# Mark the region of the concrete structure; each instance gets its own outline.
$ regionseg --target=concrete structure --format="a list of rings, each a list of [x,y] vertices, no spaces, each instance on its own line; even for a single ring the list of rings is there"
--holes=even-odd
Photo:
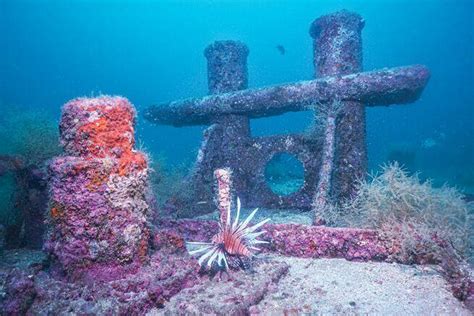
[[[186,181],[189,189],[186,196],[172,199],[168,205],[178,211],[186,210],[188,216],[213,211],[212,199],[213,171],[219,168],[230,168],[233,173],[233,188],[246,207],[292,208],[309,209],[317,186],[321,161],[321,139],[316,135],[293,134],[263,137],[250,136],[249,119],[283,114],[290,111],[317,110],[318,104],[326,104],[337,100],[342,102],[343,108],[337,121],[334,166],[331,189],[332,200],[340,200],[350,197],[354,190],[355,180],[366,175],[367,159],[365,136],[365,106],[389,105],[413,102],[417,100],[428,81],[430,75],[426,67],[419,65],[366,72],[362,72],[362,50],[361,33],[364,23],[359,15],[345,11],[317,18],[311,25],[310,33],[314,40],[314,52],[315,80],[305,81],[255,89],[247,89],[246,58],[249,50],[243,43],[229,41],[215,42],[204,51],[208,62],[208,82],[210,95],[203,98],[182,100],[150,107],[144,115],[150,122],[179,126],[208,124],[195,166]],[[264,171],[268,162],[278,153],[288,153],[295,156],[302,163],[305,173],[303,186],[296,192],[281,196],[274,193],[266,182]]]

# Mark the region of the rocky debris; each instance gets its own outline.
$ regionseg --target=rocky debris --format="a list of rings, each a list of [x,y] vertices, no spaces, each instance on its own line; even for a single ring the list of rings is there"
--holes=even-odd
[[[16,250],[8,250],[4,252],[0,259],[0,311],[4,312],[8,315],[24,314],[30,307],[34,300],[36,295],[34,278],[41,270],[45,268],[47,263],[46,256],[43,252],[35,250],[20,249]]]
[[[267,224],[262,228],[267,232],[262,235],[263,240],[269,241],[269,246],[265,246],[265,251],[288,256],[319,258],[321,257],[340,258],[351,260],[373,260],[380,261],[387,260],[399,250],[393,242],[384,240],[375,230],[348,228],[336,228],[320,226],[312,226],[297,224]],[[208,241],[217,232],[218,224],[212,221],[186,220],[160,220],[161,229],[155,236],[155,244],[165,239],[159,235],[172,230],[177,236],[181,236],[182,242],[175,241],[175,245],[184,245],[184,241]]]
[[[198,274],[199,266],[194,259],[173,248],[167,252],[163,249],[151,256],[148,263],[111,280],[90,279],[72,282],[48,269],[48,262],[45,254],[39,251],[29,250],[16,251],[6,250],[0,261],[0,310],[6,314],[68,314],[101,315],[107,314],[138,315],[228,314],[251,314],[256,315],[318,313],[327,314],[444,314],[470,315],[469,310],[453,296],[447,283],[433,266],[410,266],[398,264],[367,262],[352,262],[341,259],[320,259],[285,257],[267,254],[262,254],[254,260],[253,270],[217,275],[212,279]]]
[[[82,282],[69,282],[63,277],[47,271],[44,266],[35,266],[40,257],[36,252],[26,251],[21,255],[14,255],[8,250],[9,263],[0,265],[0,309],[8,314],[26,313],[41,314],[89,314],[102,315],[106,314],[141,315],[155,307],[162,307],[164,303],[183,289],[194,285],[198,280],[199,265],[187,256],[154,254],[150,260],[149,264],[137,270],[121,276],[121,278],[107,281],[101,280],[89,280]]]
[[[227,275],[222,275],[222,280],[217,276],[212,280],[204,276],[197,285],[191,288],[185,289],[175,296],[166,304],[163,310],[153,310],[148,315],[243,315],[247,314],[249,307],[256,304],[262,300],[270,289],[276,286],[279,281],[288,272],[288,267],[287,263],[270,260],[257,262],[253,271],[246,271],[232,272]]]
[[[365,315],[369,314],[388,315],[471,315],[468,309],[452,295],[446,282],[433,266],[409,266],[398,264],[367,262],[350,262],[343,259],[321,259],[317,260],[287,257],[278,257],[274,260],[279,260],[289,265],[289,271],[266,296],[263,300],[249,309],[250,315],[291,315],[310,314],[339,315]]]

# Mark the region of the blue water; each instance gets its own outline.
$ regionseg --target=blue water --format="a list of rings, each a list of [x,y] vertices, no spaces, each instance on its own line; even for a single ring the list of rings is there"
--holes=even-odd
[[[58,120],[61,105],[71,98],[87,95],[118,94],[128,97],[141,112],[150,104],[188,97],[205,95],[207,91],[206,62],[202,52],[213,40],[230,39],[244,41],[249,47],[249,86],[254,87],[313,78],[312,41],[308,33],[310,23],[319,16],[342,9],[356,11],[364,17],[366,25],[363,31],[364,70],[418,63],[425,64],[431,69],[432,77],[420,100],[413,104],[407,105],[367,109],[367,126],[370,167],[375,168],[389,158],[405,153],[405,162],[412,171],[420,170],[423,176],[432,177],[439,183],[447,181],[468,191],[474,191],[474,71],[473,66],[474,46],[473,1],[409,1],[336,1],[332,0],[292,1],[130,1],[34,1],[0,0],[0,109],[14,105],[27,108],[35,108],[50,114],[52,119]],[[153,126],[139,118],[138,127],[140,142],[153,156],[164,155],[173,163],[189,162],[193,160],[201,138],[202,127],[180,128]],[[254,136],[305,130],[311,119],[307,112],[251,122]],[[276,45],[283,45],[287,52],[282,56]]]

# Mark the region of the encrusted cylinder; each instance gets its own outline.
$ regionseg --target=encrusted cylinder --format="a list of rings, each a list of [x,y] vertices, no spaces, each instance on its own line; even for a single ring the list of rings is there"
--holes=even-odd
[[[134,119],[136,115],[135,110],[126,98],[120,97],[100,97],[96,98],[80,98],[72,100],[64,105],[60,125],[60,140],[66,154],[73,156],[87,156],[101,158],[108,156],[120,157],[124,153],[133,151],[134,142]]]
[[[216,41],[204,50],[204,54],[207,59],[207,74],[209,90],[209,94],[217,94],[247,89],[247,57],[249,53],[247,46],[243,43],[235,41]],[[250,135],[250,125],[248,117],[241,115],[227,115],[216,118],[215,123],[222,125],[222,136],[220,137],[222,156],[218,165],[214,166],[216,168],[230,167],[234,170],[230,157],[235,157],[234,152],[225,152],[228,150],[236,150]]]
[[[235,41],[216,41],[205,49],[204,54],[207,59],[208,65],[208,80],[209,94],[216,94],[246,89],[248,84],[247,65],[247,58],[249,51],[245,44]]]
[[[146,197],[148,180],[148,163],[145,154],[133,150],[135,109],[126,98],[102,96],[97,98],[83,98],[72,100],[64,106],[60,125],[61,139],[66,155],[55,158],[49,166],[51,195],[50,202],[50,231],[46,248],[63,270],[72,274],[96,267],[104,267],[111,268],[143,261],[147,256],[148,237],[147,218],[149,207]]]
[[[227,219],[227,213],[231,206],[232,201],[231,190],[231,171],[228,169],[217,169],[213,172],[216,179],[216,189],[217,193],[216,198],[216,204],[217,204],[220,216],[220,223],[226,223]]]
[[[243,152],[243,145],[249,140],[250,134],[249,118],[245,116],[229,114],[213,118],[210,127],[205,130],[203,143],[200,150],[188,185],[192,188],[192,195],[186,203],[186,209],[194,215],[211,211],[210,204],[214,198],[212,192],[214,169],[227,168],[237,170],[241,157],[235,159],[237,153]],[[220,94],[240,90],[247,88],[247,58],[249,51],[245,44],[234,41],[216,41],[205,49],[204,54],[207,59],[208,81],[209,94]],[[233,180],[236,190],[242,187],[244,181],[237,171]]]
[[[362,70],[362,42],[361,33],[364,23],[360,15],[344,10],[333,14],[320,17],[313,22],[310,29],[310,34],[314,40],[314,56],[315,76],[320,77],[351,74]],[[356,180],[365,176],[367,168],[367,154],[365,138],[366,134],[365,127],[365,110],[364,105],[358,102],[350,102],[344,101],[343,106],[336,130],[336,146],[334,178],[332,189],[333,197],[337,199],[349,198],[355,191]]]
[[[217,41],[210,45],[205,49],[204,54],[207,59],[208,81],[209,94],[218,94],[246,89],[248,85],[247,59],[249,51],[245,44],[237,41]],[[234,142],[238,142],[243,138],[249,137],[250,132],[249,121],[248,117],[239,115],[228,115],[219,118],[215,121],[226,126],[226,137],[230,143]]]

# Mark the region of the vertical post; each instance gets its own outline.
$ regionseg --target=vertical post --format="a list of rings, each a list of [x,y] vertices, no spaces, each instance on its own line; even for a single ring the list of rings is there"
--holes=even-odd
[[[314,52],[315,77],[343,75],[362,71],[362,44],[361,31],[364,25],[363,19],[357,14],[343,10],[332,14],[320,17],[313,22],[310,28],[310,34],[314,40],[313,48]],[[337,199],[350,197],[354,193],[356,180],[365,176],[367,167],[367,155],[365,139],[365,112],[364,105],[358,102],[351,102],[343,101],[342,107],[336,130],[336,148],[332,192],[333,197]]]
[[[205,49],[204,54],[207,59],[209,94],[216,94],[229,92],[246,89],[248,86],[247,57],[249,52],[245,44],[235,41],[216,41]],[[246,116],[232,115],[221,117],[214,123],[224,124],[226,132],[225,135],[227,139],[223,141],[228,145],[239,142],[242,138],[246,138],[250,136],[249,120]],[[224,157],[224,161],[229,158]]]
[[[249,120],[246,116],[236,115],[226,115],[215,119],[212,125],[205,130],[203,142],[198,154],[196,162],[188,182],[191,193],[190,201],[185,202],[185,205],[194,205],[192,209],[187,208],[188,214],[182,215],[191,216],[211,211],[209,203],[213,201],[213,192],[209,189],[213,187],[215,169],[228,168],[233,171],[233,187],[237,191],[245,185],[245,177],[240,175],[237,167],[241,164],[239,159],[244,159],[243,152],[243,147],[250,138],[250,131]],[[207,59],[209,94],[216,94],[230,92],[247,88],[247,58],[249,51],[244,43],[233,41],[216,41],[205,49],[204,54]]]
[[[246,89],[248,84],[247,76],[247,63],[248,49],[245,44],[234,41],[216,41],[205,49],[204,54],[207,59],[208,75],[208,80],[209,94],[216,94],[240,90]]]
[[[60,125],[60,140],[64,150],[64,154],[53,159],[49,166],[50,205],[49,228],[45,248],[53,260],[54,265],[65,272],[72,279],[93,277],[94,279],[119,277],[129,264],[134,266],[147,260],[149,229],[147,223],[150,210],[146,195],[148,188],[148,159],[144,154],[134,149],[134,137],[135,107],[126,99],[121,97],[101,96],[96,98],[80,98],[70,101],[63,107]]]
[[[216,189],[217,193],[216,198],[216,202],[218,209],[219,213],[220,221],[224,226],[227,221],[227,213],[231,205],[232,200],[231,189],[231,171],[228,169],[217,169],[213,172],[216,179]]]

